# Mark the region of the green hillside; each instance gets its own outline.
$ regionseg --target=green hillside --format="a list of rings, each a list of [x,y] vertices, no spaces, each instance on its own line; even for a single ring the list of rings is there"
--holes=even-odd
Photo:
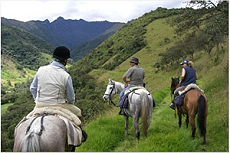
[[[142,136],[139,142],[136,140],[133,125],[130,129],[130,136],[124,137],[124,118],[118,115],[119,110],[115,108],[90,123],[86,126],[86,130],[90,136],[87,142],[77,149],[77,151],[84,152],[92,151],[95,152],[101,151],[118,152],[163,152],[167,151],[178,152],[202,152],[207,151],[216,152],[220,151],[227,152],[229,147],[228,144],[228,88],[228,39],[226,35],[222,35],[224,40],[215,47],[214,44],[209,54],[204,48],[196,48],[197,51],[192,54],[180,56],[174,64],[170,63],[161,70],[155,64],[165,58],[162,54],[174,51],[172,48],[175,46],[179,46],[178,43],[183,44],[186,37],[192,30],[182,35],[176,35],[175,30],[171,25],[173,17],[161,19],[153,21],[146,26],[146,32],[144,36],[144,41],[146,45],[134,55],[140,59],[141,65],[145,70],[146,74],[145,82],[147,83],[147,89],[151,91],[158,105],[154,110],[151,124],[147,139]],[[190,126],[187,130],[184,122],[181,129],[178,128],[178,118],[174,118],[174,112],[168,107],[171,101],[170,94],[170,85],[171,77],[180,76],[181,68],[178,62],[185,58],[188,58],[194,62],[199,76],[198,84],[205,92],[209,101],[209,111],[207,129],[207,145],[201,145],[202,139],[197,131],[196,135],[196,139],[192,140]],[[107,70],[102,66],[89,72],[99,83],[106,85],[109,78],[121,82],[122,75],[126,72],[129,67],[129,58],[111,70]],[[114,99],[118,101],[118,95]],[[110,55],[110,60],[113,59]]]
[[[47,63],[47,57],[42,53],[50,54],[51,50],[53,47],[50,45],[45,41],[39,37],[32,34],[22,29],[14,27],[8,26],[2,26],[1,29],[1,36],[2,40],[1,45],[1,51],[2,55],[6,55],[11,57],[17,64],[21,66],[21,68],[26,67],[24,68],[36,69],[41,65],[45,63]]]
[[[208,134],[207,133],[208,145],[206,146],[199,145],[202,141],[197,132],[197,136],[195,140],[192,140],[190,128],[185,129],[185,122],[180,130],[178,127],[177,120],[174,116],[174,112],[168,107],[171,101],[170,96],[170,89],[169,91],[171,77],[179,76],[180,66],[167,72],[155,73],[154,63],[160,58],[158,54],[175,43],[175,41],[163,46],[161,44],[165,38],[173,39],[174,37],[172,28],[167,23],[167,19],[160,19],[147,26],[146,40],[149,45],[134,55],[135,56],[140,58],[141,66],[146,70],[146,77],[147,89],[151,91],[157,102],[157,107],[154,111],[152,121],[147,138],[142,137],[139,143],[136,141],[135,136],[134,128],[130,127],[130,134],[128,137],[124,137],[124,118],[118,115],[118,109],[114,108],[115,111],[96,120],[87,125],[86,131],[88,131],[91,136],[88,141],[77,150],[82,152],[91,151],[113,151],[124,152],[128,151],[137,152],[158,152],[171,151],[175,152],[208,151],[216,152],[217,151],[228,151],[228,86],[228,56],[227,39],[224,46],[225,54],[221,55],[222,61],[217,65],[215,64],[213,55],[217,54],[214,48],[212,58],[204,53],[194,55],[195,66],[198,70],[199,74],[199,84],[202,89],[204,89],[209,101]],[[121,81],[121,76],[127,69],[129,65],[129,59],[120,65],[113,71],[107,71],[100,74],[101,70],[94,70],[91,74],[97,77],[100,82],[107,83],[109,77],[117,81]],[[98,130],[94,128],[98,126]],[[204,62],[208,64],[203,65]],[[220,97],[219,95],[225,95]]]
[[[19,84],[27,82],[32,79],[38,67],[49,63],[51,59],[50,51],[51,51],[53,47],[39,37],[19,28],[8,26],[3,26],[2,24],[1,29],[1,71],[1,104],[9,103],[13,103],[17,94],[16,93],[16,86],[22,86]]]
[[[139,18],[128,23],[119,31],[101,44],[93,51],[68,69],[72,77],[77,100],[76,104],[82,111],[86,131],[88,134],[88,140],[75,151],[84,152],[170,152],[227,152],[229,147],[228,144],[228,124],[228,59],[229,55],[228,48],[228,29],[224,28],[219,29],[214,27],[225,27],[228,23],[228,14],[226,16],[226,9],[228,11],[228,2],[224,2],[215,7],[194,10],[192,9],[169,9],[159,8],[146,14]],[[135,56],[139,58],[141,67],[145,68],[146,76],[145,81],[146,87],[153,95],[158,106],[153,110],[152,122],[146,139],[141,133],[141,138],[139,142],[135,138],[134,130],[131,119],[129,131],[130,135],[124,137],[124,121],[123,117],[118,115],[119,109],[110,105],[102,99],[109,78],[121,82],[122,75],[126,72],[129,67],[129,60],[131,56]],[[192,60],[199,76],[198,84],[204,90],[209,102],[209,111],[207,127],[207,145],[201,145],[202,140],[197,131],[195,140],[192,140],[190,126],[187,130],[183,121],[182,129],[178,129],[178,118],[174,117],[175,112],[168,107],[171,101],[170,94],[170,85],[171,77],[179,76],[181,72],[181,68],[179,62],[186,58]],[[14,100],[15,103],[7,109],[8,113],[3,114],[1,128],[2,151],[12,151],[14,128],[21,118],[31,111],[34,105],[31,95],[28,90],[29,83],[24,85],[24,88],[17,89],[16,96]],[[192,24],[187,24],[197,20],[202,21]],[[206,39],[197,39],[202,34]],[[205,45],[195,45],[201,42],[205,42]],[[118,94],[113,100],[118,101]],[[221,19],[226,19],[218,22]]]
[[[125,60],[146,46],[145,37],[146,29],[145,27],[150,23],[155,20],[182,13],[183,10],[177,9],[168,10],[163,8],[158,8],[158,9],[149,13],[147,13],[141,17],[129,23],[128,23],[120,30],[115,34],[98,46],[95,50],[78,62],[77,61],[77,65],[81,65],[80,69],[86,71],[84,72],[89,72],[94,69],[102,68],[104,69],[111,70],[122,63]]]
[[[9,86],[14,87],[16,83],[19,83],[24,82],[29,79],[35,74],[35,70],[41,65],[45,65],[49,62],[51,58],[50,53],[53,47],[47,43],[47,42],[36,36],[26,31],[19,28],[7,26],[2,26],[1,29],[1,36],[2,40],[1,45],[2,61],[1,59],[2,71],[2,83],[3,85],[8,87]]]

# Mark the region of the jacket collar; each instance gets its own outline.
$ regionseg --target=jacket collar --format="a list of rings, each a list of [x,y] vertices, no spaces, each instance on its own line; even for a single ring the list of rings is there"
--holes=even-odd
[[[56,66],[61,68],[65,70],[66,71],[67,71],[66,67],[61,63],[57,61],[53,61],[53,63],[52,61],[50,65]]]

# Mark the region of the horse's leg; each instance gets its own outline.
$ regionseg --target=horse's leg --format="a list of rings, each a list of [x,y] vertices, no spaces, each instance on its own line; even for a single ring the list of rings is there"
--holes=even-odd
[[[71,146],[71,152],[75,152],[76,148],[75,146]]]
[[[203,140],[203,144],[207,144],[206,139],[206,132],[205,132]],[[206,129],[207,119],[207,113],[205,116],[205,127]],[[207,104],[206,106],[206,112],[207,110]]]
[[[125,134],[127,137],[128,133],[128,129],[129,121],[129,117],[125,115]]]
[[[140,110],[136,110],[134,118],[134,127],[136,130],[136,136],[138,140],[140,139],[140,135],[139,124]]]
[[[179,121],[178,120],[179,127],[181,127],[182,121],[182,115],[180,111],[178,109],[178,113]]]
[[[70,145],[69,146],[67,142],[66,142],[65,147],[65,151],[70,152],[75,152],[76,150],[76,146]]]
[[[195,114],[193,113],[192,115],[192,112],[189,116],[189,121],[191,125],[192,129],[192,137],[195,138],[196,129],[195,122]]]
[[[186,115],[186,127],[188,128],[189,121],[189,117],[187,113]]]
[[[204,145],[207,144],[206,139],[206,133],[203,138],[203,143]]]

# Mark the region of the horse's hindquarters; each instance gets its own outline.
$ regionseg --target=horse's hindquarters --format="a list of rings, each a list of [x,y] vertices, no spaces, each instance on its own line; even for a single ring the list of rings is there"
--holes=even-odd
[[[45,116],[43,121],[44,129],[42,132],[41,136],[38,135],[41,125],[41,120],[38,118],[33,122],[27,134],[26,135],[26,131],[28,127],[32,121],[32,118],[23,122],[16,130],[15,133],[15,137],[14,150],[12,151],[18,152],[22,151],[23,147],[26,151],[30,152],[35,150],[32,149],[36,148],[41,152],[64,152],[67,140],[66,130],[66,126],[64,122],[65,121],[63,121],[57,117],[53,116]],[[35,145],[35,141],[39,141],[39,145]],[[27,136],[31,134],[30,138]],[[30,140],[30,142],[27,141]]]
[[[44,152],[55,152],[59,151],[63,152],[65,151],[65,147],[67,142],[67,129],[65,124],[63,120],[62,120],[57,117],[52,116],[47,116],[46,121],[45,123],[44,121],[44,126],[45,128],[44,133],[45,134],[41,135],[41,151]]]

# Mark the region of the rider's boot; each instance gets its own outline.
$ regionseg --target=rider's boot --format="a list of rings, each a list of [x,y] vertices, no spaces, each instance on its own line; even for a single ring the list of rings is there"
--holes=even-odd
[[[176,108],[174,103],[172,102],[169,107],[174,110],[176,109],[174,108]]]
[[[125,115],[124,110],[125,109],[120,108],[119,115]]]
[[[154,98],[153,101],[153,107],[156,107],[156,104]]]

